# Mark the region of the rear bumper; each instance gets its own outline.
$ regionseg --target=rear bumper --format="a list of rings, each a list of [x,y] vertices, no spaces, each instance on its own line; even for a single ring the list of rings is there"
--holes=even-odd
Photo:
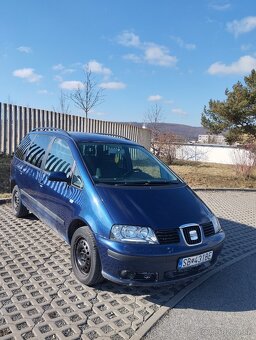
[[[128,246],[122,245],[124,251],[120,252],[121,249],[112,249],[109,240],[106,245],[103,238],[99,243],[102,265],[102,273],[104,277],[111,281],[121,284],[140,286],[151,286],[172,284],[186,280],[199,275],[204,271],[212,267],[216,262],[222,248],[225,236],[224,232],[222,232],[210,237],[210,242],[201,245],[192,249],[185,249],[177,246],[172,249],[172,254],[170,254],[170,246],[166,245],[146,248],[148,254],[140,254],[136,254],[137,244],[131,252],[132,246]],[[197,266],[179,270],[177,268],[179,258],[196,255],[213,250],[213,256],[211,260]],[[117,242],[111,242],[115,247]],[[142,253],[145,249],[140,249],[140,253]],[[145,245],[139,248],[148,247]]]

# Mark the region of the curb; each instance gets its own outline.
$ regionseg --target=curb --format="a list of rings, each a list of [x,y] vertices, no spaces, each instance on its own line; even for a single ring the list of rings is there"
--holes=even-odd
[[[4,199],[0,199],[0,205],[4,204],[11,203],[11,198],[2,198]]]
[[[230,191],[234,192],[232,191],[243,192],[256,192],[256,188],[192,188],[192,190],[197,191]]]
[[[211,277],[218,273],[224,269],[240,261],[249,256],[256,254],[256,249],[249,252],[224,264],[219,267],[214,269],[203,275],[198,279],[197,279],[183,289],[179,292],[172,298],[166,303],[166,306],[162,306],[152,317],[148,319],[145,323],[140,329],[136,331],[136,335],[132,336],[129,340],[134,340],[143,339],[141,338],[147,334],[150,330],[160,319],[166,312],[173,308],[189,294],[193,290],[198,287]]]

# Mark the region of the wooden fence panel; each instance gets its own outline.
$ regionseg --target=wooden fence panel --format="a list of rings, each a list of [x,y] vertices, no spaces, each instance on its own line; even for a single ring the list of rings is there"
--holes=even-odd
[[[0,102],[0,153],[11,155],[13,153],[23,137],[30,131],[35,128],[44,127],[49,127],[60,128],[69,131],[75,131],[93,133],[101,133],[117,135],[133,140],[149,148],[151,135],[150,130],[144,129],[128,124],[114,122],[102,121],[84,117],[61,113],[39,109],[24,107]]]

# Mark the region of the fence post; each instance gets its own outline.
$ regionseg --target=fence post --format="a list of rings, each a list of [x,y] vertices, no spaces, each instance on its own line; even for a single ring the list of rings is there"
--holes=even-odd
[[[3,151],[3,140],[2,142],[3,134],[3,105],[0,101],[0,153],[4,152]]]

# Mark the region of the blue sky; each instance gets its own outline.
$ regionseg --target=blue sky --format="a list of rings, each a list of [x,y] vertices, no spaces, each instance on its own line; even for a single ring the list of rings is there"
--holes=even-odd
[[[0,101],[50,110],[59,108],[60,90],[69,93],[83,81],[83,67],[89,67],[99,87],[104,88],[105,98],[103,103],[95,108],[89,117],[98,119],[118,121],[143,121],[146,113],[156,103],[161,107],[165,122],[179,123],[199,126],[201,113],[210,98],[223,100],[225,88],[231,88],[234,83],[250,73],[251,69],[256,67],[256,1],[250,0],[129,0],[89,0],[9,0],[0,2]],[[82,114],[79,110],[71,105],[72,114]]]

